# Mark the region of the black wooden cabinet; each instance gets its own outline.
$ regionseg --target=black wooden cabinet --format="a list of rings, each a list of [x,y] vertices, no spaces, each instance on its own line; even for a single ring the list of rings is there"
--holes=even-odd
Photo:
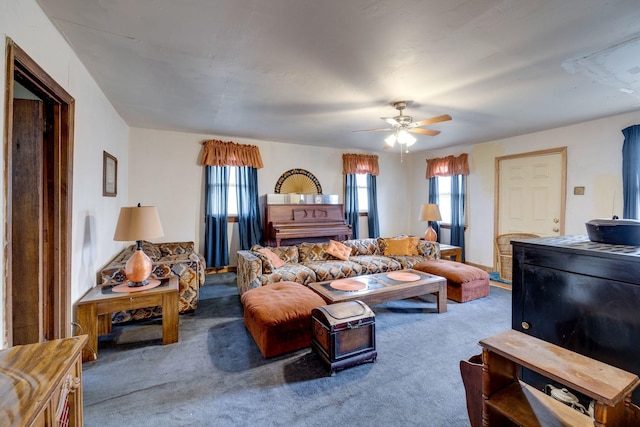
[[[513,242],[513,283],[512,328],[633,373],[640,375],[640,247],[602,244],[589,241],[587,236],[563,236]],[[537,377],[529,371],[523,371],[523,379],[543,388],[545,379]],[[640,390],[633,393],[633,402],[640,406]]]

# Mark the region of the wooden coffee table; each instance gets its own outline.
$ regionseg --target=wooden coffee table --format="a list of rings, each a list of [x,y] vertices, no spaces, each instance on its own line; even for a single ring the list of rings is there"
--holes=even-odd
[[[329,304],[353,300],[359,300],[369,305],[395,300],[409,298],[432,293],[437,295],[437,309],[439,314],[447,311],[447,287],[445,278],[410,269],[400,271],[359,276],[346,279],[312,283],[308,286],[320,295]],[[336,282],[347,285],[352,284],[357,288],[359,283],[364,286],[362,290],[338,290],[331,285]],[[394,280],[393,276],[402,279]],[[396,273],[404,273],[399,275]]]
[[[82,357],[82,362],[96,360],[98,351],[98,336],[110,333],[112,325],[111,320],[111,314],[118,311],[157,306],[162,306],[162,345],[178,342],[178,327],[179,323],[178,310],[178,279],[176,275],[164,280],[160,285],[151,289],[136,292],[124,293],[111,291],[112,285],[97,286],[88,291],[78,303],[77,308],[77,321],[81,328],[83,333],[88,335],[88,340],[83,350]]]

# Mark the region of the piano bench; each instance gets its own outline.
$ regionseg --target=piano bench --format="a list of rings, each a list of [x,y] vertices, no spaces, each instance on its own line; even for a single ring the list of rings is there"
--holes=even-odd
[[[240,297],[244,308],[244,323],[265,359],[271,357],[311,346],[311,312],[313,308],[326,305],[325,301],[315,292],[303,285],[294,282],[284,281],[248,290]]]

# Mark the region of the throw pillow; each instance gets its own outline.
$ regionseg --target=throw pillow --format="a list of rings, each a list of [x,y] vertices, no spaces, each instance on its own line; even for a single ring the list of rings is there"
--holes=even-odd
[[[299,261],[299,254],[297,246],[280,246],[278,247],[270,247],[269,249],[274,253],[282,260],[286,263],[291,264],[297,264]]]
[[[273,266],[276,269],[281,267],[286,264],[285,263],[284,261],[277,256],[274,252],[267,248],[262,248],[257,251],[259,252],[265,256],[266,256]]]
[[[354,239],[341,242],[352,249],[351,256],[373,255],[378,255],[382,253],[379,249],[378,238],[366,238],[364,239]]]
[[[419,255],[426,257],[430,259],[435,259],[440,258],[439,249],[439,244],[436,242],[424,241],[426,240],[420,240],[417,247]]]
[[[401,239],[386,239],[385,243],[384,256],[408,256],[412,254],[412,251],[410,245],[412,241],[408,238]]]
[[[409,255],[415,256],[419,255],[418,249],[418,245],[420,241],[420,237],[409,237]]]
[[[408,248],[409,246],[409,251],[408,255],[411,256],[416,256],[420,255],[418,247],[420,242],[420,237],[410,236],[405,234],[401,234],[393,238],[394,240],[398,240],[409,239]]]
[[[301,243],[299,247],[299,262],[303,263],[310,262],[321,261],[325,261],[329,259],[326,250],[329,245],[326,243]]]
[[[343,243],[332,240],[331,239],[328,248],[327,246],[326,252],[331,255],[341,260],[348,261],[351,253],[351,248],[343,244]]]

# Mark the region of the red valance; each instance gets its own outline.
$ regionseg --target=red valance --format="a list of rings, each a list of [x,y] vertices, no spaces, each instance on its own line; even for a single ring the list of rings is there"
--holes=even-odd
[[[264,168],[258,146],[238,144],[231,142],[226,142],[218,140],[209,140],[203,142],[203,150],[201,160],[201,165],[206,166],[249,166],[257,169]]]
[[[469,175],[468,154],[464,153],[457,157],[452,156],[452,155],[441,158],[430,159],[426,159],[427,165],[426,179],[438,176]]]
[[[377,155],[355,154],[343,154],[343,174],[370,174],[374,176],[379,175],[378,157]]]

